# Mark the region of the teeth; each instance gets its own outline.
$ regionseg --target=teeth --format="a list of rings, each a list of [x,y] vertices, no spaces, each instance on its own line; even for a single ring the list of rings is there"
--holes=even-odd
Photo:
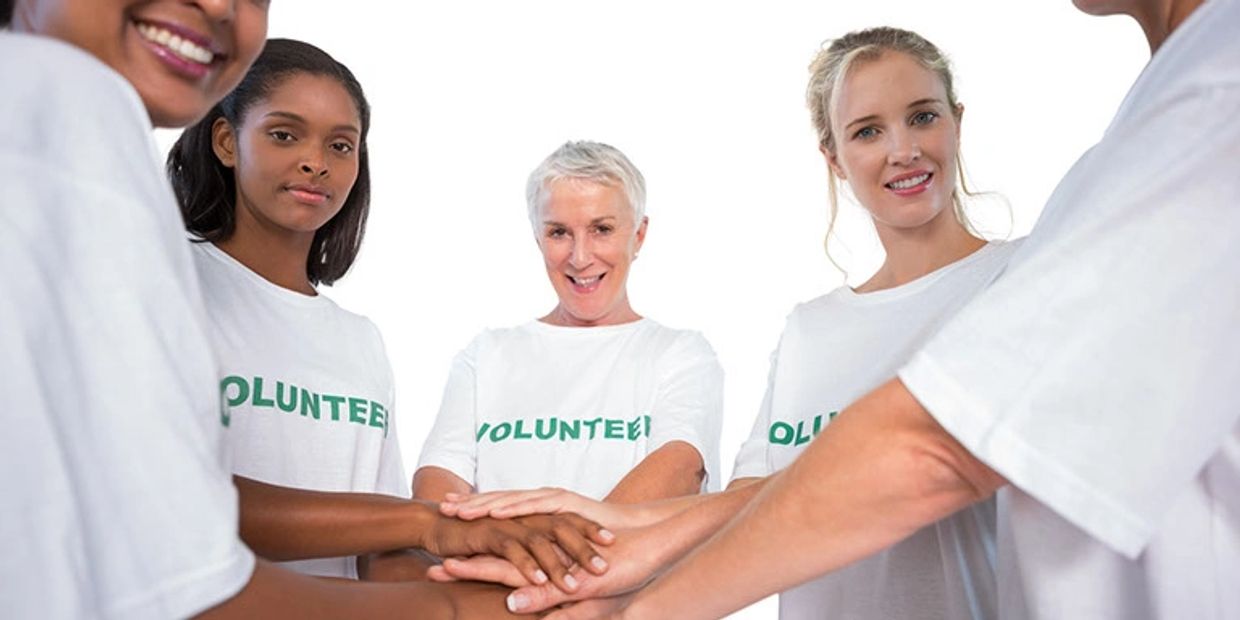
[[[924,173],[924,174],[902,180],[889,183],[888,186],[894,189],[905,189],[913,187],[926,181],[930,177],[929,173]]]
[[[600,277],[596,276],[588,278],[574,278],[570,276],[574,283],[578,285],[583,287],[592,285],[600,279]]]
[[[140,34],[146,39],[163,46],[182,58],[203,64],[210,64],[214,59],[214,54],[209,50],[198,45],[187,39],[183,39],[165,29],[147,23],[140,23],[136,26]]]

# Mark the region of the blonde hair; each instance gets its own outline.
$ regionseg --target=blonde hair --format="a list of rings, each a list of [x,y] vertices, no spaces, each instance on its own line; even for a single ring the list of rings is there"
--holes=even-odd
[[[844,81],[851,70],[860,63],[878,60],[885,52],[899,52],[911,57],[927,70],[935,72],[943,83],[947,98],[947,103],[955,116],[960,108],[953,86],[953,78],[949,60],[936,46],[915,32],[889,27],[877,27],[849,33],[840,38],[825,43],[809,66],[810,78],[806,93],[806,100],[819,140],[820,147],[833,155],[836,151],[836,139],[831,130],[832,114],[836,108]],[[957,176],[952,196],[955,217],[970,234],[981,237],[967,217],[960,196],[976,196],[966,185],[963,162],[958,148],[956,158]],[[829,184],[830,217],[824,245],[830,261],[844,271],[831,255],[827,241],[833,232],[838,211],[839,180],[832,169],[828,166]]]

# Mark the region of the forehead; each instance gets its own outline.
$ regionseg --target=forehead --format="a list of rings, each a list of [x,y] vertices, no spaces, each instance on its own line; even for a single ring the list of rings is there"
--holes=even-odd
[[[621,186],[584,179],[566,178],[552,181],[547,186],[547,196],[542,209],[543,219],[562,223],[582,223],[605,217],[631,220],[633,215]]]
[[[263,114],[278,111],[294,113],[311,123],[322,123],[332,125],[352,125],[360,129],[360,114],[354,100],[342,84],[334,77],[304,73],[295,73],[276,82],[264,98],[255,102],[251,113],[256,112]]]
[[[924,67],[914,58],[904,53],[888,51],[876,59],[860,62],[853,66],[845,78],[839,93],[834,120],[841,125],[861,117],[892,112],[902,112],[910,103],[923,99],[936,99],[947,102],[946,88],[938,73]]]

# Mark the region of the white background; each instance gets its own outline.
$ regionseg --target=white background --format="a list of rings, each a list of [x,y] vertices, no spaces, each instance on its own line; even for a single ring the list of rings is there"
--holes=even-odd
[[[346,278],[326,292],[343,306],[371,317],[383,332],[397,381],[397,424],[410,474],[434,417],[450,359],[480,328],[513,325],[544,314],[556,304],[526,219],[523,191],[526,175],[551,151],[568,138],[604,141],[623,149],[648,178],[649,235],[628,283],[634,309],[669,326],[701,330],[715,347],[727,377],[722,445],[725,473],[747,433],[765,388],[768,358],[791,306],[839,286],[845,279],[825,258],[822,241],[827,219],[826,173],[803,101],[807,65],[823,40],[863,27],[883,24],[915,29],[954,59],[959,99],[965,104],[962,149],[974,188],[998,192],[1010,202],[981,202],[973,213],[1000,236],[1027,234],[1056,182],[1086,148],[1095,143],[1149,54],[1138,27],[1125,18],[1092,18],[1078,13],[1067,0],[1030,2],[960,1],[675,2],[493,1],[439,3],[319,0],[282,0],[271,7],[270,36],[300,38],[324,48],[358,74],[374,109],[370,140],[373,195],[370,225],[360,258]],[[859,207],[847,206],[832,250],[857,285],[881,263],[881,252]],[[736,616],[772,619],[776,609],[770,599]],[[160,132],[165,148],[176,134]]]

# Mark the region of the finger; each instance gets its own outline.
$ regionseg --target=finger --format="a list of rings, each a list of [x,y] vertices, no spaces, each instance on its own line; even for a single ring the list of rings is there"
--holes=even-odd
[[[452,575],[441,565],[438,565],[427,568],[427,578],[432,581],[445,583],[458,581],[458,579]]]
[[[500,545],[499,554],[508,560],[530,583],[536,585],[548,583],[548,574],[543,569],[539,562],[524,545],[516,539],[509,538]],[[563,583],[563,575],[560,575],[560,582]]]
[[[581,592],[569,594],[559,589],[553,584],[549,583],[538,586],[527,586],[518,588],[508,596],[507,603],[509,610],[515,613],[533,613],[542,611],[563,603],[575,601]]]
[[[588,537],[602,529],[599,525],[575,515],[570,514],[557,516],[552,529],[556,544],[566,552],[573,561],[595,575],[602,575],[607,569],[607,562],[590,543]]]
[[[441,567],[444,572],[456,580],[482,581],[496,583],[516,588],[533,585],[521,573],[516,567],[506,560],[490,556],[475,556],[467,559],[459,559],[453,558],[445,559]]]
[[[551,540],[541,535],[529,537],[526,544],[529,550],[549,577],[551,582],[566,592],[574,592],[578,587],[576,578],[569,573],[569,567],[573,565],[571,561],[567,563],[562,562],[556,546]]]
[[[457,509],[458,513],[472,519],[484,516],[488,516],[493,506],[499,505],[503,505],[508,502],[507,496],[517,493],[526,493],[524,492],[491,492],[471,496],[465,500],[458,503]]]
[[[583,620],[599,618],[610,618],[611,614],[623,606],[623,599],[613,598],[587,600],[567,605],[544,617],[544,620]]]

